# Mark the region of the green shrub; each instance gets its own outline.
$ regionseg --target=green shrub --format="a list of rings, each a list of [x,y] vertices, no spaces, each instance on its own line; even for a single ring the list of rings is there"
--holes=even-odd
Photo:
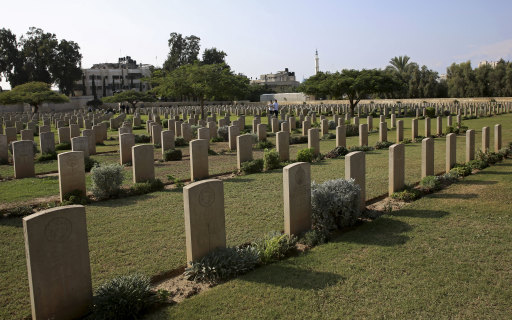
[[[271,141],[267,140],[263,140],[265,141],[260,141],[255,145],[255,149],[269,149],[274,147],[274,145]]]
[[[238,248],[234,247],[230,248],[219,248],[209,253],[197,261],[191,262],[190,267],[185,270],[184,275],[188,280],[199,282],[207,282],[214,283],[223,280],[228,279],[247,272],[255,268],[259,262],[259,258],[258,251],[253,246],[248,246],[244,248]]]
[[[265,148],[263,157],[264,165],[264,170],[267,171],[275,169],[280,168],[280,163],[279,156],[278,152],[274,149],[266,149]]]
[[[329,240],[329,235],[327,231],[325,230],[321,230],[313,229],[315,230],[310,230],[306,232],[299,238],[298,242],[307,246],[312,247],[325,243]]]
[[[178,161],[182,160],[182,151],[178,149],[169,149],[164,152],[164,157],[163,155],[164,161]]]
[[[373,151],[374,149],[373,147],[367,146],[352,146],[349,148],[349,152],[360,151],[366,152],[369,151]]]
[[[480,160],[476,159],[475,159],[468,162],[468,166],[473,170],[476,169],[481,170],[488,167],[489,165],[487,161]]]
[[[423,191],[428,192],[432,192],[438,190],[441,186],[439,181],[437,177],[435,176],[425,176],[420,182],[420,187]]]
[[[464,164],[455,164],[455,165],[450,171],[450,172],[459,177],[464,177],[470,175],[472,171],[471,166]]]
[[[184,138],[180,137],[175,139],[175,146],[177,147],[184,146],[188,146],[188,143]]]
[[[502,158],[506,158],[509,157],[512,151],[508,148],[503,148],[498,151],[498,154],[502,156]]]
[[[434,118],[435,116],[435,107],[427,107],[425,113],[426,111],[426,116],[430,118]]]
[[[44,153],[40,155],[37,159],[38,162],[49,161],[53,160],[57,160],[57,153],[54,151],[49,153]]]
[[[290,145],[297,144],[303,144],[308,142],[308,137],[306,136],[297,136],[295,137],[291,137],[290,140]]]
[[[74,190],[72,191],[67,193],[63,196],[63,200],[62,204],[65,205],[71,205],[76,204],[85,205],[89,203],[89,200],[82,190]]]
[[[11,218],[12,217],[21,217],[29,215],[33,213],[34,213],[32,207],[30,206],[19,206],[19,207],[8,209],[4,211],[4,216],[7,217]]]
[[[56,151],[61,150],[70,150],[72,149],[71,144],[72,143],[60,143],[55,146],[55,149]]]
[[[299,150],[299,151],[297,154],[297,161],[300,162],[307,162],[312,163],[315,158],[314,150],[311,148],[304,148],[306,149]]]
[[[255,159],[257,160],[247,161],[242,163],[241,166],[241,171],[246,174],[258,173],[263,171],[264,165],[264,160],[262,159]]]
[[[149,277],[139,274],[124,276],[119,276],[103,284],[96,290],[94,298],[93,313],[94,319],[139,319],[144,312],[161,302],[157,294],[151,290],[151,286]]]
[[[452,172],[449,172],[442,175],[438,176],[437,177],[438,181],[443,185],[449,185],[458,181],[459,177],[458,174],[456,174]]]
[[[105,199],[114,196],[118,195],[121,186],[124,179],[123,172],[123,167],[118,164],[106,164],[108,165],[96,166],[91,170],[91,176],[92,186],[91,190],[94,196],[99,199]]]
[[[359,130],[358,126],[356,126],[352,124],[347,124],[346,127],[346,137],[357,136],[359,135]]]
[[[312,215],[313,229],[329,231],[353,225],[361,215],[361,211],[359,207],[360,199],[360,187],[352,180],[337,179],[329,180],[320,184],[312,183],[311,188],[311,195]]]
[[[218,137],[224,141],[228,141],[229,139],[229,135],[228,126],[221,126],[223,127],[219,127],[217,130]]]
[[[145,143],[150,143],[151,141],[151,137],[147,135],[134,135],[135,141],[136,144]]]
[[[256,248],[261,264],[268,264],[279,260],[284,258],[290,251],[294,249],[297,241],[296,237],[291,237],[286,234],[282,234],[278,232],[272,232],[268,234],[268,235],[254,243],[254,247]]]
[[[404,138],[401,142],[403,144],[408,144],[412,143],[412,140],[408,138]]]
[[[329,134],[326,134],[322,136],[322,140],[326,140],[335,139],[336,137],[336,135],[332,133],[327,133]]]
[[[410,202],[415,200],[421,197],[422,193],[418,190],[412,187],[408,186],[403,190],[398,192],[394,192],[391,196],[393,199],[402,200],[400,201]]]
[[[99,162],[96,160],[89,157],[85,157],[84,160],[85,173],[86,172],[90,172],[94,166],[99,166]]]
[[[221,137],[214,137],[210,139],[210,142],[214,143],[217,142],[224,142],[224,139]]]
[[[134,195],[141,195],[163,190],[165,186],[163,182],[161,180],[157,179],[151,179],[151,180],[144,182],[136,183],[130,187],[130,193]]]
[[[392,144],[393,146],[393,143],[389,141],[385,141],[381,142],[377,142],[375,146],[375,149],[384,149],[389,148]]]
[[[337,158],[342,157],[349,153],[349,151],[346,147],[340,146],[339,146],[329,152],[325,155],[325,158]]]

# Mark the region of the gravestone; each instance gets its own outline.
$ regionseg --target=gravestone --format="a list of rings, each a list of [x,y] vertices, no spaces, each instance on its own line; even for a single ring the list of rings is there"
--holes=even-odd
[[[192,140],[192,132],[190,124],[186,123],[182,123],[181,126],[181,131],[183,139],[188,142]]]
[[[279,120],[276,118],[272,118],[271,121],[271,129],[273,133],[277,133],[279,130]]]
[[[400,191],[405,185],[405,145],[401,144],[394,144],[389,147],[389,188],[388,193],[390,197],[394,192]]]
[[[17,136],[16,129],[15,127],[6,127],[5,130],[5,134],[7,138],[8,143],[12,142],[17,140]]]
[[[86,129],[82,131],[82,136],[86,137],[88,138],[89,154],[90,155],[95,155],[96,153],[96,136],[93,130],[91,129]]]
[[[175,121],[175,136],[178,137],[182,136],[181,126],[182,122],[180,121]]]
[[[235,125],[233,125],[228,127],[228,135],[229,149],[232,150],[236,150],[236,138],[239,134],[239,127]]]
[[[430,137],[431,135],[431,119],[428,117],[426,117],[425,120],[425,131],[424,133],[425,137]]]
[[[34,141],[34,134],[33,130],[27,129],[23,130],[21,130],[21,140],[27,140]]]
[[[466,131],[466,162],[468,162],[475,159],[475,130],[470,129]]]
[[[490,149],[490,128],[488,127],[483,127],[482,130],[482,143],[481,150],[483,153],[487,153]]]
[[[387,123],[385,122],[380,122],[379,127],[379,141],[382,142],[386,142],[387,140]]]
[[[23,226],[32,312],[32,319],[71,319],[80,318],[88,313],[92,304],[92,287],[85,208],[82,206],[74,205],[48,209],[23,218]]]
[[[205,140],[210,141],[210,129],[206,128],[198,128],[197,133],[198,139],[202,139]]]
[[[210,138],[216,138],[218,137],[217,126],[215,121],[210,121],[208,122],[207,123],[207,127],[210,131]]]
[[[132,146],[132,156],[133,178],[133,183],[145,182],[151,180],[155,178],[154,163],[154,150],[153,145],[147,144],[143,145]]]
[[[456,162],[456,134],[454,133],[450,133],[446,135],[446,173],[447,173],[452,169]]]
[[[257,131],[258,141],[265,141],[267,138],[267,125],[265,124],[258,124],[257,127]]]
[[[80,129],[78,124],[71,124],[69,128],[70,132],[70,137],[71,139],[75,137],[79,137],[80,135]]]
[[[40,146],[41,152],[42,154],[46,154],[55,152],[55,142],[54,133],[52,132],[43,132],[45,133],[41,133],[39,137],[40,141]]]
[[[7,136],[2,134],[0,134],[0,163],[3,164],[7,164],[8,162],[8,149]]]
[[[391,114],[391,120],[390,122],[391,128],[395,128],[396,126],[396,116],[393,112],[393,114]]]
[[[336,128],[336,147],[341,147],[339,146],[346,147],[346,126],[344,125],[338,125]]]
[[[18,179],[30,177],[35,177],[34,158],[33,142],[28,140],[22,140],[20,141],[16,141],[12,143],[13,155],[14,171],[14,175],[15,179]]]
[[[281,161],[288,161],[289,159],[289,151],[290,133],[287,131],[281,131],[277,133],[276,134],[276,149],[279,155],[280,162]]]
[[[103,143],[103,139],[102,128],[100,125],[93,125],[92,129],[94,133],[95,140],[95,144],[99,144]]]
[[[368,146],[368,125],[366,124],[360,124],[359,127],[359,145],[362,146]]]
[[[368,131],[372,131],[373,129],[373,117],[371,116],[369,116],[367,117]]]
[[[151,129],[152,137],[152,143],[157,146],[160,145],[161,147],[161,136],[162,128],[160,125],[156,124],[157,125],[152,125]]]
[[[329,126],[328,121],[327,119],[323,119],[322,121],[321,119],[321,131],[322,135],[330,133],[329,132]]]
[[[224,248],[226,244],[225,219],[224,208],[224,197],[223,182],[214,178],[189,184],[183,188],[184,209],[185,223],[187,263],[196,261],[217,248]]]
[[[162,149],[162,153],[165,153],[166,150],[175,149],[175,136],[174,131],[166,130],[167,131],[162,131],[161,136]]]
[[[60,200],[61,202],[65,200],[65,195],[73,191],[79,190],[85,197],[86,193],[85,175],[84,154],[80,151],[72,151],[58,154],[59,189],[60,191]],[[79,139],[78,137],[73,139]]]
[[[496,124],[494,128],[494,148],[495,152],[498,152],[502,147],[502,128],[501,124]]]
[[[192,140],[189,145],[190,151],[190,163],[191,181],[196,181],[202,179],[207,178],[209,174],[208,171],[208,140],[199,139],[195,140]]]
[[[282,122],[281,125],[281,131],[288,132],[290,131],[289,127],[289,123],[285,121],[286,122]]]
[[[283,168],[283,187],[284,209],[284,230],[287,235],[297,235],[303,232],[311,229],[312,220],[311,219],[311,189],[310,164],[306,162],[298,162],[289,165]]]
[[[421,171],[421,178],[434,175],[434,139],[429,137],[430,138],[424,138],[422,141],[422,153],[421,158],[422,156]]]
[[[412,123],[411,138],[413,141],[414,143],[414,141],[418,135],[418,119],[412,119]]]
[[[237,144],[237,167],[240,171],[241,168],[241,164],[244,162],[253,160],[252,145],[252,136],[249,134],[243,134],[245,135],[240,135],[236,138]]]
[[[437,125],[436,130],[437,128],[436,132],[437,136],[442,136],[443,132],[442,127],[442,117],[440,116],[438,117],[437,118]]]
[[[133,162],[132,161],[132,147],[135,146],[135,135],[131,133],[124,133],[119,135],[120,157],[120,164],[122,165]]]
[[[302,134],[303,136],[307,136],[309,131],[311,127],[311,123],[307,120],[306,120],[302,122]]]
[[[399,120],[397,121],[396,132],[396,142],[398,143],[402,141],[403,141],[404,124],[403,120]]]
[[[78,136],[80,137],[75,137],[71,139],[72,151],[79,151],[83,152],[83,154],[84,158],[89,156],[89,141],[88,137],[82,137]]]
[[[42,125],[44,126],[40,126],[39,129],[39,134],[41,135],[42,133],[51,132],[51,128],[50,126]]]
[[[319,155],[320,153],[320,145],[319,130],[318,128],[308,129],[308,148],[313,149],[313,153],[316,155]]]
[[[345,179],[354,179],[355,183],[359,186],[361,190],[360,197],[360,210],[365,210],[366,199],[365,186],[365,176],[366,172],[365,165],[365,153],[361,151],[356,151],[350,153],[345,156]]]

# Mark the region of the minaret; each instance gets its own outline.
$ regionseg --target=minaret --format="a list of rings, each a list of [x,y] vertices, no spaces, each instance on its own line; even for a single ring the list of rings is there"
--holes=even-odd
[[[315,65],[316,75],[319,71],[319,63],[318,50],[316,50],[315,57]]]

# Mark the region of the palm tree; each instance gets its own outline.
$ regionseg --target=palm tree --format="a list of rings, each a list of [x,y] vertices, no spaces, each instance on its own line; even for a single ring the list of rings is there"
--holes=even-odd
[[[403,73],[411,63],[409,63],[410,57],[406,56],[401,56],[392,58],[389,62],[390,63],[392,68],[396,69],[399,73]]]

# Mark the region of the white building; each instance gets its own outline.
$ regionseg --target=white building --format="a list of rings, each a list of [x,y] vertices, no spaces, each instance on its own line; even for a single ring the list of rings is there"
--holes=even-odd
[[[490,65],[493,69],[496,68],[497,65],[499,61],[491,61],[483,60],[485,61],[481,61],[478,66],[480,68],[482,66],[486,65]]]
[[[140,80],[151,75],[151,65],[147,64],[137,64],[135,60],[132,60],[130,56],[118,58],[118,63],[105,63],[95,64],[89,69],[83,69],[83,79],[76,82],[75,95],[79,96],[83,95],[83,84],[86,88],[86,95],[91,97],[93,89],[93,80],[96,87],[96,93],[99,98],[106,96],[112,96],[114,92],[118,92],[126,90],[146,91],[150,89],[148,83]]]
[[[259,84],[263,85],[267,85],[271,88],[277,92],[282,92],[293,91],[293,89],[299,86],[299,82],[295,79],[295,72],[290,72],[286,67],[284,71],[279,71],[275,74],[272,73],[260,75],[260,79],[252,80],[251,83]]]

